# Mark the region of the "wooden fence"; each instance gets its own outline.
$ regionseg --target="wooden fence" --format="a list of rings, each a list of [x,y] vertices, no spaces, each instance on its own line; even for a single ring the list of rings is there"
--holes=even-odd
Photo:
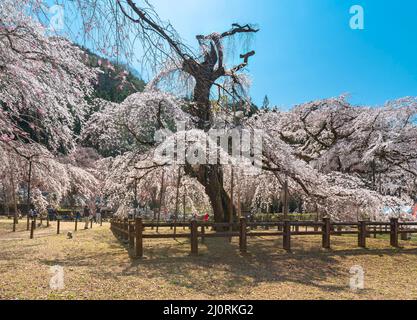
[[[50,228],[50,222],[49,217],[43,218],[36,218],[27,216],[26,219],[26,230],[30,232],[30,239],[34,238],[35,231],[37,227],[37,221],[39,220],[41,224],[45,219],[46,221],[46,228]],[[77,218],[72,221],[64,221],[68,223],[70,222],[74,223],[74,232],[79,230],[78,229],[78,224],[79,222],[83,224],[84,224],[84,229],[88,229],[88,225],[91,230],[93,227],[93,220],[89,218],[88,224],[86,224],[85,223],[84,219],[77,219]],[[56,234],[60,234],[61,232],[61,222],[65,222],[60,219],[56,219]],[[13,224],[13,232],[16,232],[16,221],[14,221]],[[103,220],[101,219],[98,223],[102,226]]]
[[[262,222],[253,222],[249,223],[245,218],[241,218],[239,223],[210,223],[198,222],[194,220],[189,223],[160,223],[158,227],[189,227],[189,233],[149,234],[144,234],[145,228],[152,228],[156,227],[156,223],[144,223],[140,217],[134,220],[129,220],[111,219],[111,230],[115,236],[128,244],[130,249],[133,249],[134,255],[137,259],[143,257],[143,243],[144,239],[167,239],[186,238],[190,239],[191,249],[191,255],[198,255],[198,239],[203,243],[206,238],[219,237],[229,238],[238,237],[240,250],[243,254],[247,252],[247,248],[248,238],[255,237],[282,237],[283,241],[283,248],[287,251],[291,251],[291,236],[320,235],[322,239],[322,247],[328,249],[331,247],[331,236],[353,235],[357,235],[358,241],[358,247],[366,248],[366,238],[372,235],[390,235],[390,245],[394,247],[399,247],[398,239],[399,235],[404,235],[417,233],[417,222],[400,222],[395,218],[391,219],[390,222],[372,222],[368,221],[352,222],[331,222],[329,218],[324,218],[321,222],[304,221]],[[238,231],[213,232],[207,233],[208,229],[229,229]],[[259,226],[265,231],[258,231]]]

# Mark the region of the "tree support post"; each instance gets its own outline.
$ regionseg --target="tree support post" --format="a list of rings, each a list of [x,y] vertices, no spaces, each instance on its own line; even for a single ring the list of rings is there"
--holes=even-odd
[[[128,220],[126,220],[124,225],[125,235],[125,242],[126,240],[128,244],[130,240],[129,228],[130,222],[129,220]]]
[[[191,244],[191,255],[195,255],[194,256],[198,255],[198,235],[197,222],[194,218],[191,222],[191,232],[190,236]]]
[[[205,242],[205,227],[203,224],[201,227],[201,243],[204,244]]]
[[[245,218],[241,218],[240,221],[240,233],[239,242],[240,252],[243,254],[247,252],[247,227],[246,220]]]

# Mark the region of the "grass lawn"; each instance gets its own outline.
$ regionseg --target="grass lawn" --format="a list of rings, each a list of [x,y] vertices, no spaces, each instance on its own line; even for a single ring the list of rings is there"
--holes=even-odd
[[[7,299],[225,299],[417,299],[417,241],[401,241],[402,249],[392,249],[387,239],[367,239],[369,249],[358,249],[356,237],[332,237],[332,250],[326,251],[320,248],[322,238],[315,236],[292,237],[293,254],[282,250],[282,239],[248,239],[248,254],[242,257],[238,251],[238,238],[229,243],[226,239],[207,239],[205,244],[199,244],[200,257],[189,257],[189,242],[185,240],[144,240],[145,259],[137,260],[130,259],[126,249],[111,233],[108,224],[94,225],[92,230],[81,230],[83,225],[79,223],[79,231],[74,234],[74,239],[67,239],[66,231],[74,229],[74,223],[61,223],[62,235],[56,235],[56,226],[54,222],[49,229],[43,228],[35,230],[35,239],[30,240],[25,221],[20,222],[16,233],[11,233],[11,220],[0,220],[0,298]],[[349,290],[350,268],[356,265],[363,267],[365,274],[365,289],[359,292]],[[51,277],[50,266],[61,265],[65,273],[65,288],[60,291],[50,290],[49,283]]]

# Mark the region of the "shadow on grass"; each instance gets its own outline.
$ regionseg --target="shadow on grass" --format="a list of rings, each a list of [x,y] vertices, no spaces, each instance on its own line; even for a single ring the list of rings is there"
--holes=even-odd
[[[170,285],[183,287],[214,297],[219,293],[224,294],[242,292],[263,283],[277,284],[282,283],[291,283],[304,285],[335,293],[348,290],[349,270],[340,264],[340,259],[354,257],[371,256],[417,255],[417,248],[395,249],[389,247],[385,248],[360,249],[355,247],[355,239],[332,238],[335,250],[321,250],[319,237],[308,237],[293,239],[293,252],[289,253],[282,250],[282,239],[268,239],[252,238],[248,239],[248,254],[240,255],[236,238],[231,244],[228,239],[218,238],[206,239],[205,244],[199,243],[199,255],[195,257],[189,255],[190,245],[189,240],[144,240],[145,259],[128,259],[127,254],[127,245],[118,240],[108,231],[102,230],[91,235],[92,242],[106,246],[106,250],[99,252],[92,247],[85,251],[74,251],[70,255],[56,259],[42,259],[41,263],[49,266],[57,264],[67,267],[86,267],[91,276],[107,279],[117,279],[122,285],[125,277],[140,277],[148,279],[163,280]],[[329,283],[328,279],[339,278],[344,280]]]
[[[181,248],[177,245],[154,246],[150,248],[145,248],[146,259],[134,260],[129,268],[136,268],[139,274],[142,269],[153,270],[154,277],[161,277],[174,284],[190,288],[209,295],[216,295],[212,292],[230,293],[239,291],[242,287],[253,286],[263,283],[291,282],[316,287],[324,291],[336,292],[348,290],[349,276],[349,271],[340,266],[340,258],[367,256],[392,256],[400,253],[417,255],[417,248],[405,249],[366,249],[354,248],[352,242],[352,249],[324,250],[320,248],[320,242],[316,239],[304,240],[297,239],[294,243],[294,250],[290,253],[282,251],[282,240],[248,240],[248,254],[240,255],[236,242],[231,243],[226,239],[207,239],[204,245],[200,245],[200,255],[196,257],[188,256],[189,244],[186,240]],[[327,278],[343,277],[343,285],[336,285],[326,284]],[[337,239],[333,242],[338,245]]]

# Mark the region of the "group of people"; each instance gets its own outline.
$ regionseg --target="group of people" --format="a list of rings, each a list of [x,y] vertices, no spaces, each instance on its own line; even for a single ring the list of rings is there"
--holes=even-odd
[[[82,217],[84,219],[85,225],[84,229],[88,229],[88,224],[91,220],[95,222],[93,223],[100,223],[102,219],[101,210],[99,207],[95,207],[97,208],[93,211],[86,205],[85,205],[83,210]],[[78,211],[77,210],[76,217],[77,219],[81,219],[81,213]]]
[[[61,218],[73,220],[75,219],[80,220],[84,220],[87,226],[89,221],[93,220],[96,223],[100,223],[102,218],[101,209],[97,206],[94,211],[90,209],[89,206],[85,205],[82,211],[77,211],[66,214],[62,217],[55,208],[50,207],[46,210],[49,217],[49,219],[53,220]],[[40,217],[42,215],[37,210],[33,208],[29,210],[29,217],[34,218]]]

